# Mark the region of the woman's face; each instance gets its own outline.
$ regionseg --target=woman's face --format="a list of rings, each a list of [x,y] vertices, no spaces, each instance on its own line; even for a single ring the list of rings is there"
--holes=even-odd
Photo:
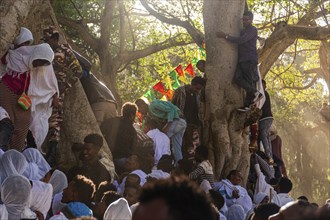
[[[33,60],[32,63],[33,67],[46,66],[50,65],[50,62],[47,60],[39,59],[35,59],[37,60]]]

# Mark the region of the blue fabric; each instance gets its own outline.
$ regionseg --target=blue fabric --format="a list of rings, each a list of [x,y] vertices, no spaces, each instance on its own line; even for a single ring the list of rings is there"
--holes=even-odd
[[[68,209],[71,213],[73,215],[76,217],[89,216],[93,216],[93,214],[92,210],[90,210],[88,206],[87,207],[84,203],[78,202],[71,202],[67,204],[67,207]]]

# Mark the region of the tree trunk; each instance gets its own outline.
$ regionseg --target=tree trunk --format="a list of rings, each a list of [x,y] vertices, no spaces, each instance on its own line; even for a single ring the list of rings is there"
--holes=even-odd
[[[22,1],[2,0],[0,3],[1,14],[0,15],[0,25],[1,29],[0,36],[0,50],[2,55],[9,47],[9,44],[13,41],[21,26],[27,27],[34,35],[34,44],[41,43],[39,39],[42,37],[42,31],[44,27],[51,25],[56,26],[57,29],[60,30],[59,26],[49,0],[30,0]],[[61,157],[59,163],[67,169],[76,163],[75,158],[71,150],[71,147],[74,142],[78,142],[82,143],[85,136],[91,133],[101,133],[84,91],[79,81],[69,90],[69,91],[65,101],[64,112],[64,119],[61,128],[61,139],[59,145],[59,149]],[[113,166],[111,153],[105,141],[104,142],[104,146],[100,152],[102,163],[106,166],[109,171],[114,171]],[[65,42],[64,35],[61,35],[61,41]]]
[[[205,140],[210,152],[210,160],[213,165],[216,178],[225,176],[233,169],[239,169],[242,173],[246,180],[249,167],[249,157],[247,139],[247,132],[244,132],[243,127],[245,115],[237,112],[236,109],[243,105],[243,91],[231,82],[233,78],[237,63],[237,47],[224,39],[220,39],[216,37],[215,33],[220,30],[233,36],[239,36],[241,25],[241,18],[244,10],[245,0],[234,1],[230,0],[213,0],[211,1],[204,1],[204,12],[203,10],[204,19],[206,50],[207,57],[206,66],[206,75],[208,79],[205,91],[206,93],[206,120],[205,133],[207,136]]]

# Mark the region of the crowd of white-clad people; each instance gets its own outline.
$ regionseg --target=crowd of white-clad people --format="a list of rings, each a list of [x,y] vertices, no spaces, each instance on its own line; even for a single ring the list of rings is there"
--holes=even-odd
[[[117,115],[116,102],[111,92],[90,73],[90,63],[69,48],[58,44],[58,34],[52,27],[46,30],[44,39],[45,43],[31,46],[33,39],[32,34],[27,28],[21,28],[21,32],[14,41],[14,46],[1,58],[2,66],[0,88],[0,181],[1,188],[0,211],[0,219],[18,220],[23,219],[47,219],[56,220],[79,219],[130,220],[166,219],[181,220],[189,219],[252,220],[330,220],[330,200],[318,205],[304,196],[295,199],[289,194],[294,186],[287,176],[280,153],[279,138],[274,128],[268,135],[272,143],[268,148],[251,152],[250,169],[245,188],[242,173],[238,170],[231,170],[224,179],[216,179],[209,158],[208,148],[199,143],[198,139],[201,127],[199,113],[206,79],[199,76],[193,78],[191,84],[180,87],[175,91],[172,102],[168,101],[155,100],[150,103],[140,98],[133,103],[128,102],[123,105],[120,116]],[[56,162],[56,144],[51,144],[46,155],[42,152],[41,147],[47,136],[54,108],[60,108],[59,100],[64,100],[64,94],[70,92],[69,87],[63,89],[68,81],[63,80],[63,75],[73,62],[78,65],[84,76],[80,79],[103,135],[94,133],[87,135],[81,143],[74,143],[71,150],[78,155],[77,164],[68,169],[58,166]],[[111,151],[115,168],[115,175],[111,175],[98,157],[105,140]],[[205,61],[197,62],[197,68],[203,73],[205,66]],[[26,142],[30,130],[35,147]],[[31,98],[32,106],[22,97],[25,93]],[[61,111],[57,111],[54,117],[59,117]],[[64,66],[60,71],[61,60]],[[52,134],[58,134],[58,129]]]

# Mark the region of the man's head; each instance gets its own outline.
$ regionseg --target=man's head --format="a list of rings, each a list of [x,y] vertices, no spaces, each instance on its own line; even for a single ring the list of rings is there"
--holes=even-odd
[[[201,162],[208,159],[208,150],[205,146],[201,145],[202,146],[198,146],[195,151],[195,158],[196,162],[200,163]]]
[[[273,203],[269,203],[265,204],[262,204],[258,206],[254,209],[254,213],[252,219],[253,220],[268,220],[268,217],[275,214],[279,212],[280,208],[279,206]]]
[[[163,155],[160,159],[157,165],[157,169],[169,173],[172,171],[174,162],[172,156],[170,155]]]
[[[93,162],[98,159],[98,153],[101,148],[103,145],[103,137],[98,134],[88,134],[84,139],[84,143],[81,154],[82,154],[80,158],[85,163],[89,163]]]
[[[115,191],[105,191],[101,199],[98,203],[96,203],[93,209],[93,213],[97,216],[101,218],[102,217],[103,219],[103,216],[108,206],[113,202],[121,198],[121,195]]]
[[[179,220],[189,219],[202,220],[206,219],[211,220],[215,219],[211,205],[204,193],[197,185],[186,178],[182,177],[172,177],[171,179],[159,180],[143,188],[139,199],[140,203],[133,215],[133,220],[156,219],[166,219]]]
[[[73,180],[69,183],[67,188],[63,190],[63,196],[61,202],[65,203],[74,202],[81,202],[86,204],[87,206],[92,200],[92,198],[95,191],[95,186],[92,180],[89,179],[82,175],[77,175],[77,176],[73,178]]]
[[[140,184],[136,184],[126,185],[125,183],[125,189],[123,195],[123,196],[127,201],[129,205],[130,206],[138,202],[138,198],[140,194],[141,190],[141,188]]]
[[[205,87],[206,83],[206,79],[202,77],[198,76],[197,76],[193,78],[191,82],[191,88],[192,92],[196,93],[194,94],[199,94],[201,90]]]
[[[205,71],[205,67],[206,61],[204,60],[199,60],[196,64],[197,69],[202,72],[204,73]]]
[[[133,121],[134,122],[137,110],[138,109],[136,104],[130,102],[126,102],[126,104],[125,102],[122,108],[122,116],[130,120],[133,125]]]
[[[286,177],[281,177],[279,181],[277,186],[278,190],[276,190],[280,193],[289,193],[292,189],[293,186],[291,180]]]
[[[126,172],[131,172],[135,170],[140,169],[140,161],[138,156],[136,155],[131,155],[126,161],[124,165],[124,168]]]
[[[249,11],[248,11],[243,14],[242,22],[243,20],[243,25],[245,28],[251,25],[252,25],[253,17],[253,13]]]
[[[268,218],[270,220],[310,220],[315,219],[314,216],[314,210],[312,206],[307,202],[302,200],[299,200],[294,202],[290,202],[285,205],[281,207],[278,213],[273,215]]]
[[[228,174],[227,179],[234,185],[239,185],[242,181],[243,178],[241,172],[238,170],[233,170]]]
[[[57,48],[59,44],[58,45],[59,39],[59,32],[52,26],[46,27],[48,28],[43,29],[43,36],[42,40],[46,43],[47,43],[54,49],[56,49]]]
[[[148,113],[148,103],[146,103],[146,101],[144,99],[140,98],[136,100],[135,102],[136,106],[137,104],[138,110],[143,116],[146,116]]]

